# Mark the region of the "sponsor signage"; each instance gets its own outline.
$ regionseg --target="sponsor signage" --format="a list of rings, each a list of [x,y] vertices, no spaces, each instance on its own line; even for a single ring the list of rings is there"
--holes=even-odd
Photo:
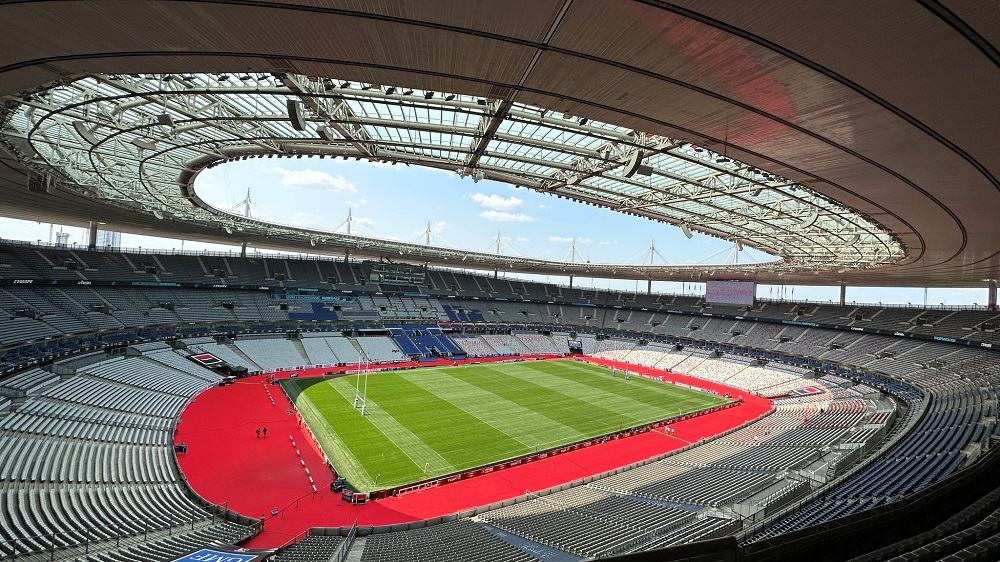
[[[298,301],[315,302],[352,302],[356,299],[352,297],[347,297],[324,295],[303,295],[289,294],[287,295],[273,295],[276,300]]]
[[[179,287],[180,283],[170,282],[144,281],[133,281],[129,284],[133,286],[150,287]]]
[[[224,550],[203,548],[179,558],[174,559],[173,562],[254,562],[264,560],[264,556],[268,554],[263,552],[240,552]]]

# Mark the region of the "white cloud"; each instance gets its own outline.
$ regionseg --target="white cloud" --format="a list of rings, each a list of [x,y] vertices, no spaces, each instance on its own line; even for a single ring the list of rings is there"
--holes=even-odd
[[[508,211],[523,205],[523,200],[515,196],[505,198],[494,194],[475,193],[472,196],[473,201],[485,208],[500,211]]]
[[[535,217],[522,213],[512,213],[503,211],[491,210],[480,212],[480,217],[487,220],[497,222],[531,222],[535,220]]]
[[[362,198],[355,200],[349,200],[345,202],[348,207],[359,207],[363,206],[367,204],[367,199]]]
[[[573,241],[574,237],[549,236],[548,239],[550,242],[565,243],[569,243]],[[574,239],[577,243],[588,244],[592,243],[594,241],[592,239],[584,237],[578,237]]]
[[[602,246],[608,246],[617,245],[618,241],[617,240],[613,241],[603,240],[597,243]]]
[[[523,243],[530,242],[530,238],[522,236],[518,236],[516,239],[517,242],[521,242]]]
[[[357,187],[343,176],[339,174],[335,176],[323,171],[306,169],[307,170],[294,170],[278,167],[272,167],[271,171],[280,175],[280,183],[285,186],[304,186],[309,187],[316,186],[334,191],[347,192],[353,193],[358,191]]]
[[[365,217],[353,216],[352,219],[352,224],[367,227],[371,227],[375,224],[375,220],[369,217]]]
[[[549,209],[550,207],[550,205],[546,204],[539,204],[538,207],[538,209],[543,210]]]

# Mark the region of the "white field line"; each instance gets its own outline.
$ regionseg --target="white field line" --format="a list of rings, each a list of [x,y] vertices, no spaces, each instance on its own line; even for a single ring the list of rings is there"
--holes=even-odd
[[[544,427],[546,431],[555,433],[553,441],[582,439],[585,435],[570,427],[562,424],[528,408],[462,380],[450,376],[442,382],[449,386],[462,388],[470,397],[475,396],[486,398],[489,402],[506,404],[502,411],[493,412],[483,409],[475,410],[460,402],[462,397],[457,396],[450,398],[437,393],[432,389],[438,381],[432,381],[420,374],[406,379],[441,399],[492,427],[528,448],[536,447],[540,442],[523,433],[534,433],[522,431],[520,438],[515,431],[517,427],[497,425],[503,419],[513,419],[520,420],[531,419],[535,422],[523,427]],[[523,438],[528,438],[527,443]]]
[[[428,472],[453,471],[455,467],[387,412],[369,399],[367,403],[368,421],[375,427],[401,451],[414,462],[416,466],[422,469],[426,466]],[[349,403],[353,404],[354,396],[346,386],[333,384],[334,388]]]

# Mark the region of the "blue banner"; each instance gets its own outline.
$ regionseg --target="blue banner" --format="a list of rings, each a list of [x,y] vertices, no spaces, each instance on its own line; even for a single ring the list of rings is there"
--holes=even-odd
[[[251,562],[259,559],[260,554],[248,554],[229,552],[210,549],[202,549],[177,559],[173,562]]]

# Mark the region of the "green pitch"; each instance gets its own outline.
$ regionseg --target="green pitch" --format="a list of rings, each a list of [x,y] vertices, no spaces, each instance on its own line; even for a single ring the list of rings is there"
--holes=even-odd
[[[726,403],[727,399],[718,396],[635,377],[625,381],[620,373],[615,376],[607,369],[567,360],[536,362],[498,363],[378,373],[368,376],[368,416],[353,407],[357,377],[351,376],[324,380],[319,378],[281,381],[336,469],[359,491],[383,489],[460,471]]]

